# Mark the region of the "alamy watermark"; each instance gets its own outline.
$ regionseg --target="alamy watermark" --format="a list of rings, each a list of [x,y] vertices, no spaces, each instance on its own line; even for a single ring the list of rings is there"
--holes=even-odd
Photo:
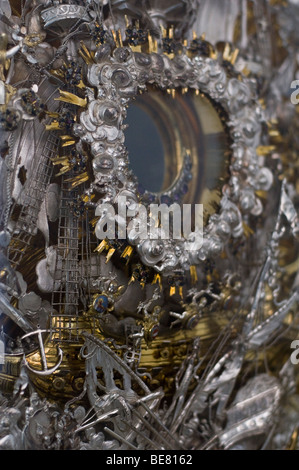
[[[299,339],[292,341],[291,345],[291,349],[294,349],[290,357],[291,363],[294,365],[298,365],[299,363]]]
[[[4,341],[0,339],[0,365],[3,365],[5,362],[5,346]]]
[[[95,214],[99,219],[97,223],[95,232],[98,239],[102,240],[106,239],[115,240],[113,239],[144,240],[148,239],[155,240],[159,239],[166,240],[188,240],[190,243],[186,245],[186,249],[191,251],[201,249],[203,242],[203,204],[183,204],[182,206],[176,203],[170,205],[164,204],[151,204],[147,207],[141,204],[133,203],[125,197],[119,197],[117,211],[113,205],[108,203],[103,204],[97,207]]]
[[[291,102],[294,106],[295,105],[299,104],[299,80],[293,80],[291,84],[291,89],[295,89],[291,94]]]

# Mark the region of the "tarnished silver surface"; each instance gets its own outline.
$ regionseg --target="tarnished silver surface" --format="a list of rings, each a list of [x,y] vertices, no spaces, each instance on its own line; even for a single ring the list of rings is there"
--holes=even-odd
[[[299,412],[296,364],[291,364],[291,342],[298,333],[298,228],[298,114],[289,99],[289,85],[298,72],[298,2],[249,2],[245,0],[174,0],[160,1],[110,0],[68,1],[36,0],[20,5],[4,0],[0,3],[0,130],[0,339],[5,349],[5,360],[0,371],[0,449],[111,450],[298,449],[298,420]],[[222,157],[224,170],[215,188],[205,188],[212,209],[205,219],[202,246],[194,251],[196,233],[186,234],[182,240],[133,236],[100,238],[107,219],[119,232],[124,231],[141,202],[151,225],[150,203],[183,204],[191,186],[195,186],[194,149],[183,148],[174,181],[157,193],[142,190],[131,166],[126,143],[126,110],[143,93],[153,94],[157,88],[165,99],[160,109],[185,96],[191,100],[182,104],[186,113],[197,95],[209,101],[218,117],[228,142]],[[189,132],[205,127],[191,116]],[[174,129],[175,148],[181,149],[179,133]],[[203,161],[195,162],[203,168],[207,164],[203,147]],[[204,141],[213,147],[214,133]],[[206,106],[204,118],[213,122]]]

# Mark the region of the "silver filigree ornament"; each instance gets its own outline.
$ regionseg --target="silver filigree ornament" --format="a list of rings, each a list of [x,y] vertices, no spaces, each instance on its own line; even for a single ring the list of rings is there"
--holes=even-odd
[[[63,4],[61,5],[53,6],[43,10],[41,13],[41,16],[44,22],[46,28],[47,28],[53,25],[61,24],[63,27],[68,24],[68,20],[76,20],[80,18],[84,21],[90,21],[91,18],[88,13],[84,6],[67,4]]]
[[[103,311],[99,302],[97,315],[107,339],[101,341],[93,334],[84,334],[85,343],[81,351],[85,364],[86,380],[82,376],[69,379],[76,396],[62,408],[36,396],[31,379],[38,371],[29,369],[23,360],[13,391],[13,400],[7,400],[0,393],[0,449],[34,448],[39,449],[200,449],[220,448],[231,449],[268,448],[275,432],[276,447],[285,448],[298,424],[298,395],[294,395],[293,367],[289,359],[282,367],[275,365],[277,378],[265,366],[266,374],[252,364],[253,376],[248,377],[246,356],[257,353],[267,362],[266,350],[280,338],[284,323],[289,314],[295,318],[298,301],[298,273],[289,295],[281,291],[282,284],[279,278],[279,243],[288,225],[293,236],[298,236],[299,228],[294,189],[284,181],[277,192],[281,199],[267,217],[275,226],[265,248],[269,225],[256,230],[257,253],[249,277],[247,265],[244,271],[234,255],[229,259],[236,265],[230,270],[221,258],[221,274],[238,304],[246,305],[243,328],[238,325],[235,338],[231,336],[233,325],[229,322],[209,346],[216,346],[206,368],[201,369],[205,354],[201,347],[206,338],[198,336],[193,324],[206,317],[211,322],[235,313],[234,307],[224,307],[225,289],[215,295],[213,277],[207,288],[198,285],[187,291],[188,302],[169,314],[175,318],[169,329],[193,329],[193,341],[178,371],[173,370],[172,377],[176,386],[166,410],[164,406],[164,391],[153,383],[154,392],[150,392],[144,377],[150,378],[145,369],[133,369],[132,364],[139,364],[141,353],[140,341],[154,335],[159,327],[161,290],[145,285],[146,298],[129,307],[149,321],[141,327],[130,317],[116,318],[125,303],[123,297],[117,299],[114,315]],[[96,216],[102,216],[104,203],[111,202],[116,206],[125,196],[128,209],[133,211],[140,201],[136,179],[129,169],[123,124],[127,107],[138,92],[151,83],[162,89],[185,87],[202,92],[226,111],[231,142],[230,179],[223,187],[220,208],[210,219],[206,227],[203,247],[191,256],[185,246],[193,243],[194,234],[181,243],[157,239],[141,241],[136,238],[128,240],[136,249],[144,264],[166,274],[180,266],[185,268],[219,256],[229,240],[243,240],[244,226],[248,220],[254,220],[262,214],[263,205],[257,191],[269,191],[274,177],[257,152],[257,147],[268,142],[262,131],[263,113],[254,92],[255,80],[231,78],[226,69],[217,59],[196,56],[191,60],[185,50],[173,59],[162,53],[143,54],[126,47],[116,47],[110,56],[110,46],[106,43],[95,52],[95,64],[88,67],[90,88],[85,89],[89,104],[74,129],[84,145],[90,144],[95,180],[85,194],[98,191],[105,194],[96,204]],[[52,309],[43,299],[27,289],[26,284],[12,268],[4,253],[10,242],[7,231],[0,231],[0,266],[5,275],[0,286],[1,310],[26,332],[23,341],[41,337]],[[67,237],[68,246],[64,258],[49,242],[44,220],[55,222],[61,213],[62,191],[48,179],[39,188],[41,194],[47,189],[40,214],[32,212],[12,226],[12,235],[23,229],[33,235],[39,228],[45,237],[46,259],[37,264],[37,285],[41,294],[57,291],[64,275],[63,268],[73,257],[72,236]],[[103,258],[95,254],[81,261],[79,283],[73,278],[74,264],[68,267],[67,275],[71,279],[69,292],[62,284],[60,292],[79,294],[88,284],[88,269],[91,264],[90,286],[93,295],[106,292],[108,303],[115,303],[118,286]],[[65,5],[54,19],[54,23],[77,24],[76,14],[80,14],[80,22],[87,20],[86,11],[77,5]],[[230,0],[213,1],[201,2],[209,16],[217,4],[217,16],[224,11]],[[54,393],[63,394],[66,381],[64,373],[52,376]],[[33,121],[21,105],[20,96],[16,95],[14,105],[21,113],[27,129]],[[280,413],[287,392],[297,399],[282,419]],[[44,160],[38,148],[27,152],[34,163]],[[62,312],[73,316],[74,297],[70,296]],[[126,344],[120,346],[110,338],[126,331]],[[274,310],[265,310],[265,298],[271,289]],[[49,160],[56,156],[55,138],[45,141],[50,144]],[[135,1],[112,1],[113,7],[134,6]],[[11,140],[17,160],[20,138],[17,133],[16,142]],[[167,357],[169,344],[179,351],[171,337],[162,353]],[[119,227],[125,227],[126,221],[117,213],[116,218]],[[123,385],[121,389],[114,375],[115,370],[122,376]],[[87,409],[79,404],[85,392],[88,397]],[[7,352],[17,354],[17,349],[7,342]],[[225,27],[233,32],[233,21],[225,21]],[[98,380],[99,368],[104,372],[104,383]],[[152,1],[158,11],[162,10],[161,2]],[[20,48],[21,54],[28,60],[26,48]],[[5,1],[1,11],[10,15]],[[131,299],[135,294],[127,287],[126,293]],[[135,384],[140,386],[143,395],[136,393]],[[258,16],[259,25],[265,24],[265,18]],[[24,139],[31,144],[30,134],[25,134]],[[70,235],[75,229],[76,225],[69,225]],[[99,426],[108,422],[108,426],[99,431]],[[23,206],[33,200],[22,199]],[[14,160],[7,158],[8,169]],[[102,3],[90,0],[87,5]],[[35,0],[45,5],[48,0]],[[17,308],[11,300],[18,299]],[[189,389],[192,380],[196,388]],[[254,9],[262,3],[255,2]]]
[[[185,49],[179,56],[172,58],[163,53],[147,53],[134,52],[128,47],[117,47],[111,56],[107,54],[106,45],[102,45],[95,55],[97,63],[89,66],[87,76],[89,84],[97,89],[97,97],[91,98],[87,108],[80,116],[80,123],[74,126],[75,133],[85,142],[90,144],[93,157],[93,167],[95,178],[95,186],[99,183],[101,188],[113,181],[120,187],[134,192],[140,200],[136,180],[130,172],[128,155],[124,146],[125,140],[124,120],[127,107],[140,91],[145,91],[148,84],[158,86],[161,90],[176,89],[182,86],[204,94],[225,111],[229,117],[227,123],[231,140],[230,178],[228,184],[223,187],[219,213],[215,217],[211,217],[204,229],[204,244],[199,251],[190,253],[189,259],[180,257],[179,252],[184,252],[190,240],[161,241],[165,248],[159,250],[155,264],[149,253],[148,243],[135,240],[142,262],[148,266],[154,266],[157,271],[169,272],[174,268],[188,269],[191,265],[198,264],[208,258],[217,257],[231,237],[236,238],[243,236],[243,219],[248,215],[259,216],[263,210],[262,202],[256,195],[256,190],[268,191],[272,185],[273,177],[270,169],[264,166],[264,159],[257,154],[257,149],[261,144],[263,136],[262,125],[265,121],[263,111],[254,94],[252,80],[243,77],[242,81],[235,78],[230,78],[226,69],[217,59],[198,56],[189,58]],[[119,191],[105,197],[105,201],[116,202]],[[98,203],[97,213],[99,214],[102,201]]]

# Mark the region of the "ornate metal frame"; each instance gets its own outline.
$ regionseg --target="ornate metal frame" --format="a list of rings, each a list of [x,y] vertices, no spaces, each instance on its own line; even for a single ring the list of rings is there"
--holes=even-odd
[[[188,268],[207,258],[217,257],[231,236],[235,238],[242,236],[244,224],[248,215],[258,216],[262,213],[263,205],[256,192],[270,190],[273,179],[270,169],[265,166],[263,157],[258,154],[258,150],[267,138],[263,131],[264,116],[262,108],[252,90],[250,79],[230,75],[230,71],[215,59],[198,55],[190,57],[185,49],[175,59],[164,53],[144,53],[132,51],[130,47],[116,47],[111,57],[105,44],[97,52],[95,58],[96,63],[88,66],[88,84],[97,89],[97,97],[91,87],[88,92],[88,108],[80,115],[80,123],[74,126],[75,133],[84,142],[90,144],[93,157],[93,167],[95,178],[93,185],[94,190],[106,188],[105,198],[98,203],[97,214],[100,215],[100,205],[103,201],[116,202],[119,196],[125,195],[137,203],[142,196],[138,191],[138,184],[132,180],[127,152],[124,146],[125,136],[123,123],[126,115],[126,108],[138,93],[146,91],[147,85],[154,85],[163,90],[174,93],[182,87],[204,94],[227,113],[232,155],[230,162],[230,177],[228,183],[223,186],[219,213],[212,216],[204,229],[204,244],[198,253],[192,254],[189,260],[176,255],[175,251],[179,243],[175,241],[165,243],[163,260],[159,251],[156,269],[161,271],[161,264],[166,271],[175,268]],[[173,203],[173,187],[157,198],[160,202]],[[190,170],[191,160],[187,157],[184,162],[183,170]],[[119,184],[119,190],[112,192],[109,185],[112,181]],[[147,259],[140,244],[139,251],[145,264]],[[167,254],[171,259],[170,265],[162,264]],[[181,252],[186,248],[187,240],[181,243]]]

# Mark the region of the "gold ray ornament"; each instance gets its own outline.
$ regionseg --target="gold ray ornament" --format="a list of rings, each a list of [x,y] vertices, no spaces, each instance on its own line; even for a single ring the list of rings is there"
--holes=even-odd
[[[71,188],[74,188],[83,183],[89,180],[89,176],[87,172],[83,172],[85,173],[82,173],[66,180],[64,181],[72,183],[71,184]]]
[[[57,101],[68,103],[84,108],[87,106],[87,98],[85,98],[83,99],[72,93],[61,90],[59,90],[60,92],[60,97],[54,99]]]

